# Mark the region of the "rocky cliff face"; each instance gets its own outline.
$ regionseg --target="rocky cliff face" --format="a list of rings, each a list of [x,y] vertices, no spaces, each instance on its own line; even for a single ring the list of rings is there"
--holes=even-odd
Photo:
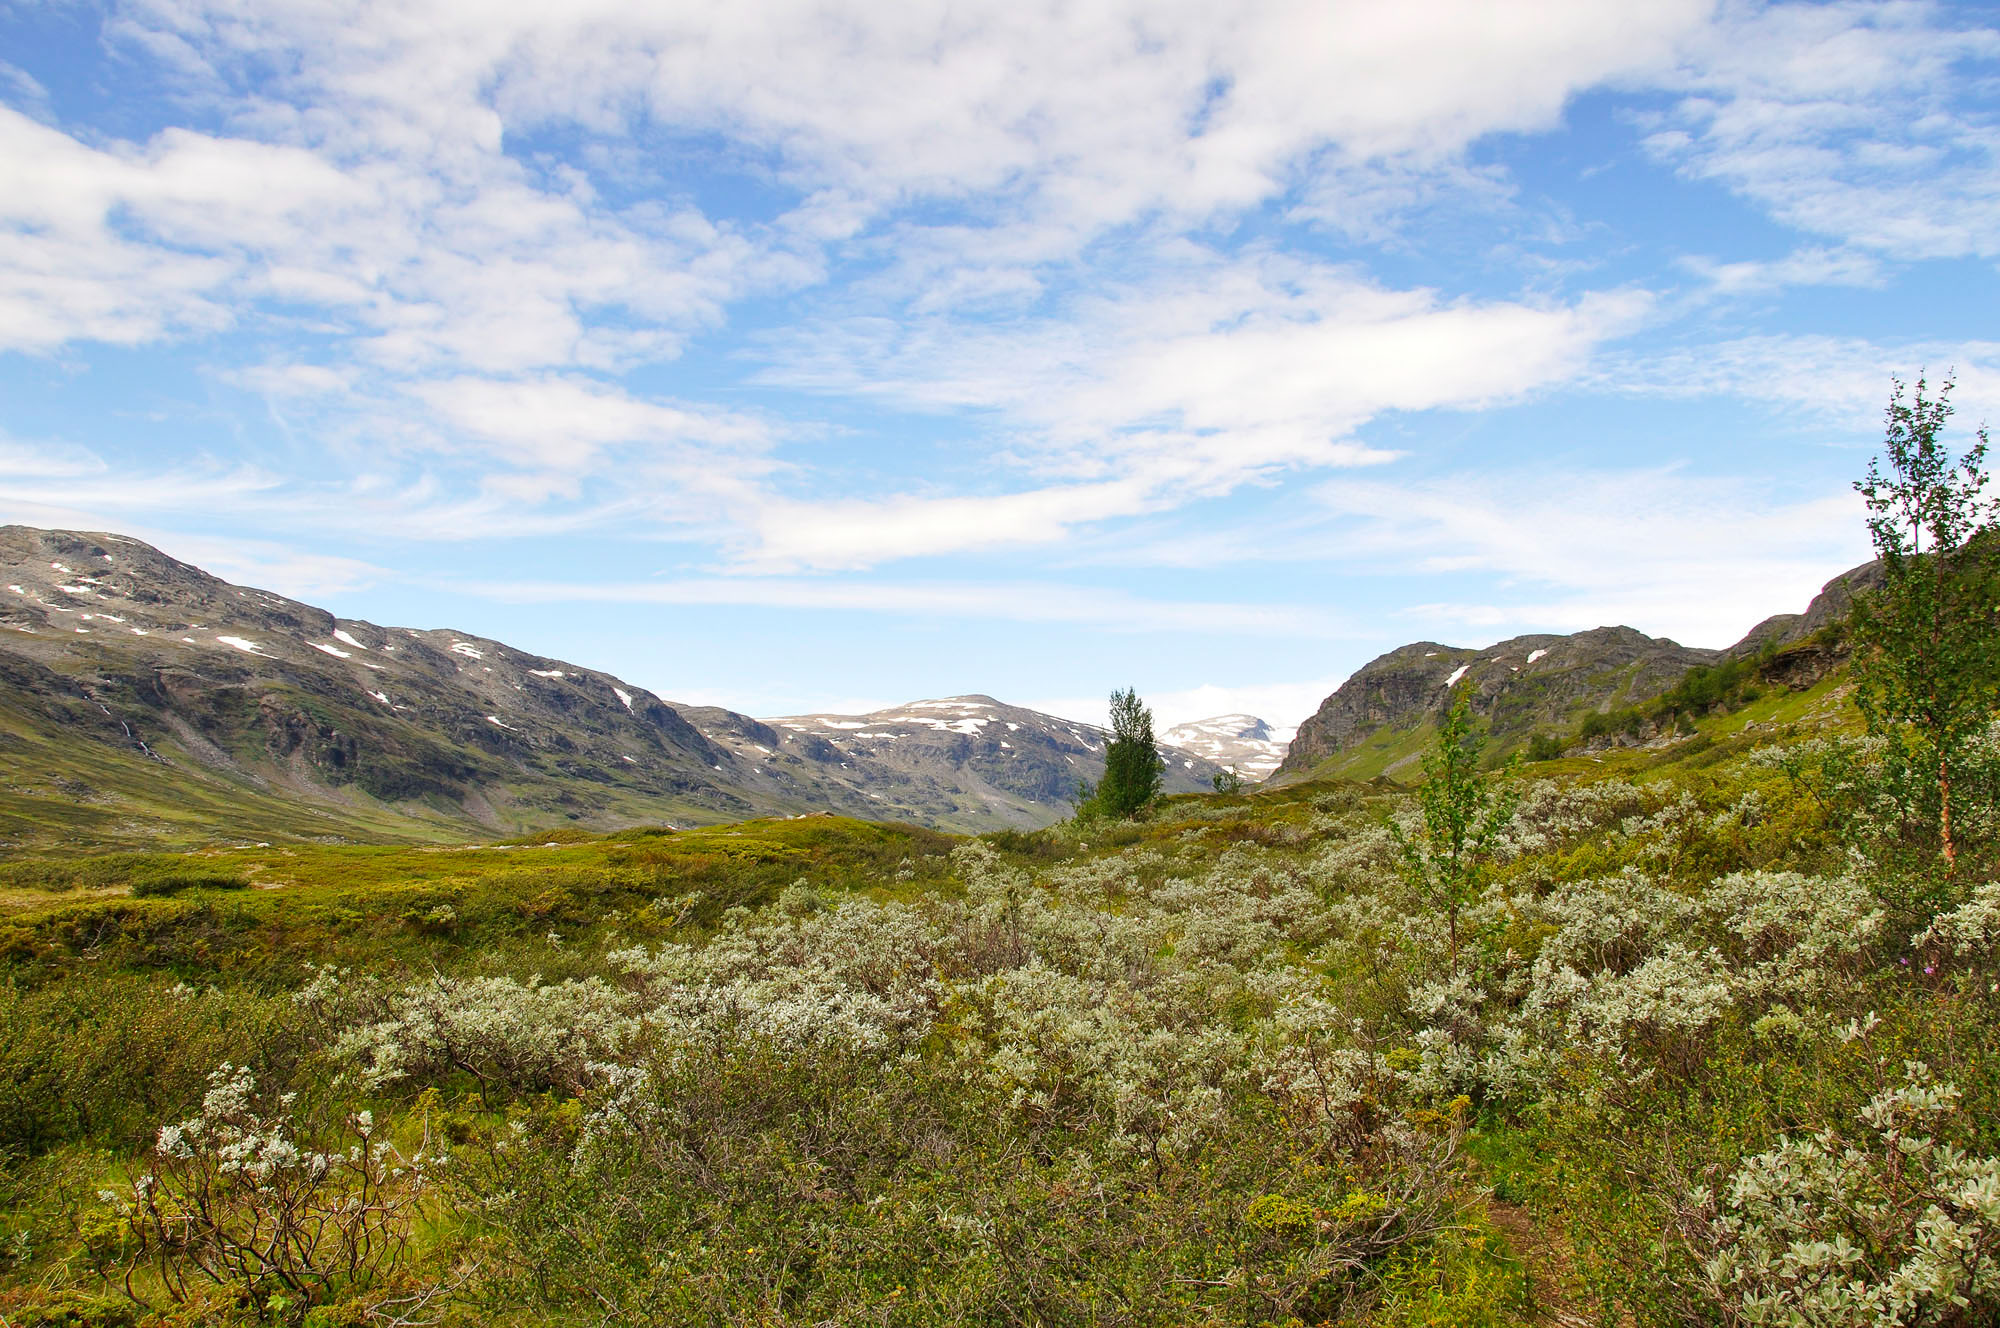
[[[1772,682],[1807,687],[1844,661],[1844,648],[1823,630],[1845,619],[1855,594],[1880,585],[1880,566],[1870,563],[1832,579],[1803,614],[1778,615],[1761,623],[1737,645],[1722,651],[1691,648],[1626,627],[1602,627],[1569,635],[1529,635],[1477,650],[1424,642],[1403,646],[1371,661],[1327,698],[1294,738],[1276,777],[1295,778],[1314,773],[1413,775],[1423,739],[1444,715],[1453,687],[1463,682],[1472,688],[1472,709],[1487,725],[1497,751],[1507,751],[1539,732],[1566,733],[1592,711],[1604,713],[1653,700],[1669,690],[1694,667],[1734,657],[1771,652],[1763,667]]]

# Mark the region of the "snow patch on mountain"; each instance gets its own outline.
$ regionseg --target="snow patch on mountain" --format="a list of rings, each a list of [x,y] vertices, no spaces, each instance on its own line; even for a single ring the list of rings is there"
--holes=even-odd
[[[1211,717],[1174,726],[1160,735],[1163,742],[1191,753],[1216,765],[1234,769],[1246,778],[1262,779],[1278,767],[1282,761],[1292,734],[1292,729],[1275,728],[1260,717],[1241,713]]]

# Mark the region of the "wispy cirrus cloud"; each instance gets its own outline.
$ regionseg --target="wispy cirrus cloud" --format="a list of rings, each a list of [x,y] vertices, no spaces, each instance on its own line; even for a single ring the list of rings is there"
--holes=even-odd
[[[1661,83],[1684,94],[1645,140],[1651,153],[1691,175],[1724,183],[1790,226],[1897,259],[2000,256],[2000,115],[1989,98],[1965,97],[1969,83],[1990,85],[2000,67],[2000,33],[1939,4],[1843,2],[1830,4],[1734,5],[1687,43],[1681,69]]]
[[[1974,421],[2000,417],[2000,342],[1985,340],[1910,339],[1893,341],[1809,334],[1781,334],[1727,338],[1697,347],[1608,354],[1592,373],[1598,386],[1636,396],[1695,398],[1728,395],[1763,404],[1798,421],[1794,427],[1837,428],[1844,439],[1867,438],[1880,420],[1895,377],[1910,382],[1926,372],[1934,387],[1954,373],[1958,384],[1953,398],[1960,414]]]
[[[777,567],[866,565],[871,559],[1011,544],[1057,542],[1080,524],[1165,510],[1298,470],[1378,466],[1397,454],[1355,438],[1358,428],[1386,412],[1476,408],[1525,397],[1575,374],[1603,344],[1643,320],[1652,302],[1643,291],[1606,292],[1570,304],[1447,300],[1432,290],[1389,290],[1341,268],[1262,255],[1225,263],[1184,254],[1173,278],[1086,299],[1057,315],[999,326],[865,319],[799,332],[774,343],[762,381],[815,392],[876,397],[917,412],[975,409],[996,417],[1015,470],[1050,482],[996,496],[773,504],[763,511],[752,561]]]

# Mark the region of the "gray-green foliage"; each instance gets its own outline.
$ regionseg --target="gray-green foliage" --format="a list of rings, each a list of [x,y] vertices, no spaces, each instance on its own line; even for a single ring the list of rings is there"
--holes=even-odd
[[[902,832],[814,820],[618,842],[597,891],[578,866],[529,874],[513,852],[455,863],[450,892],[357,887],[309,946],[284,939],[311,900],[299,891],[68,903],[46,920],[0,927],[17,960],[0,998],[0,1178],[0,1314],[27,1324],[133,1322],[57,1316],[131,1274],[155,1304],[179,1278],[182,1322],[817,1323],[1522,1325],[1529,1321],[1478,1213],[1478,1186],[1502,1183],[1564,1239],[1590,1289],[1569,1307],[1581,1321],[1686,1324],[1980,1325],[2000,1307],[2000,893],[1985,871],[1994,781],[1965,780],[1963,897],[1915,922],[1897,917],[1870,831],[1880,739],[1792,747],[1674,779],[1515,782],[1483,771],[1467,695],[1454,694],[1420,791],[1328,784],[1166,804],[1141,822],[965,842],[925,874]],[[238,1254],[259,1231],[337,1202],[389,1250],[372,1270],[312,1273],[256,1303],[206,1278],[198,1258],[254,1283]],[[224,919],[241,913],[283,960],[232,971]],[[346,1131],[426,1163],[363,1178]],[[162,955],[197,985],[114,970]],[[394,936],[357,941],[365,908]],[[109,918],[147,943],[112,950]],[[296,1196],[275,1215],[263,1183]],[[216,1215],[190,1225],[184,1198]]]
[[[1681,1213],[1700,1251],[1706,1290],[1730,1322],[1748,1325],[1893,1325],[1990,1323],[2000,1288],[2000,1158],[1971,1156],[1933,1138],[1938,1123],[1957,1110],[1961,1092],[1919,1062],[1908,1062],[1901,1083],[1879,1092],[1859,1114],[1860,1132],[1825,1129],[1806,1139],[1780,1138],[1774,1148],[1746,1159],[1720,1191],[1697,1186]]]

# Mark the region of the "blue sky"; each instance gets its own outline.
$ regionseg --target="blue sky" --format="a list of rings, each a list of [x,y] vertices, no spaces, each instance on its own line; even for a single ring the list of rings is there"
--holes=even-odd
[[[1850,485],[1874,447],[1891,377],[1956,368],[1962,439],[2000,403],[2000,38],[1990,6],[1450,0],[1381,4],[975,3],[150,0],[0,4],[0,519],[133,533],[213,570],[380,622],[461,628],[619,673],[668,697],[775,715],[975,691],[1093,719],[1111,687],[1135,684],[1167,723],[1240,708],[1295,724],[1352,668],[1412,638],[1464,644],[1621,622],[1697,645],[1725,645],[1868,553]]]

